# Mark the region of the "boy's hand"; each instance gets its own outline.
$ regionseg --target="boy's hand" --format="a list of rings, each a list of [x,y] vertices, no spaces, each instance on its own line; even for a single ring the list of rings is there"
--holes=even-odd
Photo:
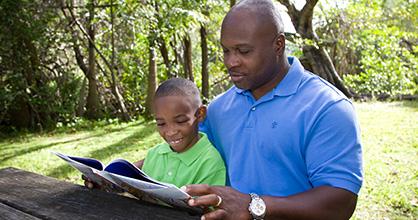
[[[91,189],[95,188],[97,189],[101,189],[100,185],[92,181],[88,178],[86,176],[82,175],[82,179],[84,180],[84,184],[87,188]]]
[[[137,168],[142,169],[144,162],[145,159],[143,159],[139,161],[133,163]]]

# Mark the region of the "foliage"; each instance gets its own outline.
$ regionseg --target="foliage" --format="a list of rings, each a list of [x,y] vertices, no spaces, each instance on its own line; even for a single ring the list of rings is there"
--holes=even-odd
[[[12,1],[6,0],[0,2],[0,43],[0,69],[1,73],[0,84],[0,128],[7,128],[12,123],[24,127],[44,127],[53,122],[71,116],[75,107],[79,85],[79,78],[71,67],[67,65],[70,61],[66,55],[61,49],[67,46],[61,43],[65,36],[53,27],[60,22],[51,9],[45,8],[38,2],[23,0]]]
[[[5,0],[0,2],[0,13],[5,16],[0,17],[0,73],[0,128],[4,130],[12,130],[16,128],[42,129],[75,122],[83,112],[83,103],[89,91],[83,84],[88,73],[82,68],[82,64],[88,67],[89,40],[86,33],[90,24],[94,24],[96,31],[94,43],[97,50],[95,54],[97,82],[102,110],[106,119],[118,117],[120,110],[112,85],[117,85],[130,117],[140,117],[147,95],[148,59],[149,47],[155,47],[157,53],[157,77],[160,82],[174,76],[184,76],[183,37],[188,35],[192,41],[193,70],[196,83],[201,86],[200,68],[201,60],[199,27],[204,24],[207,31],[210,80],[215,83],[224,73],[219,43],[219,29],[221,20],[226,11],[228,2],[220,0],[206,0],[186,1],[164,0],[136,1],[96,0],[84,1],[74,0],[52,1]],[[94,19],[91,23],[89,19],[91,6],[94,6]],[[167,56],[163,57],[163,48]],[[77,55],[76,46],[80,49]]]
[[[327,45],[330,51],[339,72],[344,75],[344,81],[357,95],[386,96],[394,97],[401,95],[418,93],[418,59],[417,55],[418,49],[418,39],[417,20],[418,6],[407,1],[372,1],[363,0],[350,2],[340,8],[331,8],[324,12],[322,26],[319,31],[325,39],[323,44]]]

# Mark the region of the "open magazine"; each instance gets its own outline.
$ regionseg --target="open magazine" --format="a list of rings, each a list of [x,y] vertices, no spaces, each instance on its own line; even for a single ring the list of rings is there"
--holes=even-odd
[[[71,156],[56,152],[51,152],[67,162],[82,173],[89,179],[103,187],[106,191],[121,192],[125,191],[140,199],[144,196],[160,201],[170,206],[182,209],[194,214],[199,214],[203,213],[202,209],[195,207],[190,207],[187,203],[187,201],[191,196],[181,190],[173,184],[165,183],[155,180],[150,177],[131,163],[123,159],[118,159],[111,161],[106,167],[97,159]]]

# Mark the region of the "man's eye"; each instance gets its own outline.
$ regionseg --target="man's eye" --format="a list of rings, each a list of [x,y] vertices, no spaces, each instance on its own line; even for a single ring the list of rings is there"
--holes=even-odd
[[[248,49],[240,49],[238,50],[240,54],[247,54],[251,51]]]

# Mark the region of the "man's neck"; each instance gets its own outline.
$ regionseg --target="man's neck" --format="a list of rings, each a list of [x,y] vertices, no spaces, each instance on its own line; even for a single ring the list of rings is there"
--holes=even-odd
[[[286,57],[286,60],[279,64],[280,65],[281,65],[277,74],[267,83],[261,87],[256,89],[256,90],[251,91],[252,94],[255,100],[257,100],[272,90],[281,82],[288,72],[290,68],[290,65]]]

